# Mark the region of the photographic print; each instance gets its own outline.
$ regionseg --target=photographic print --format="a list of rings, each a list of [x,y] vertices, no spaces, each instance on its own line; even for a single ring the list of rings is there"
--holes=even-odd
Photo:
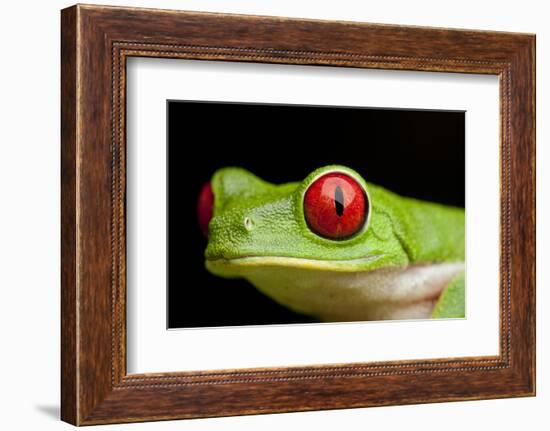
[[[168,128],[168,328],[448,318],[465,318],[465,112],[329,106],[203,102],[171,100],[167,102]]]
[[[535,38],[534,34],[421,27],[83,5],[76,5],[61,11],[61,419],[75,425],[85,425],[531,396],[535,395]]]

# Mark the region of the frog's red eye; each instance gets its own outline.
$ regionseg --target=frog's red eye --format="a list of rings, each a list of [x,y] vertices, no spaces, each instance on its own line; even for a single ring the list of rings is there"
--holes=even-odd
[[[348,175],[336,172],[332,172],[324,175],[315,180],[306,191],[304,198],[304,212],[306,221],[310,229],[320,236],[337,240],[346,239],[352,236],[362,229],[367,219],[369,204],[367,196],[361,185],[354,179]]]
[[[199,225],[204,235],[208,238],[208,226],[213,214],[214,195],[212,189],[211,183],[207,181],[202,187],[199,196],[197,204],[197,214]]]

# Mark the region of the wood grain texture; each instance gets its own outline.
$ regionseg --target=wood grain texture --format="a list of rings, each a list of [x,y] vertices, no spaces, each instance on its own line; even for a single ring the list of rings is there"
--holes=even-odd
[[[245,16],[79,5],[62,11],[62,420],[78,425],[198,417],[356,407],[534,395],[535,387],[535,204],[534,82],[535,42],[534,35]],[[501,133],[501,209],[500,354],[495,357],[442,358],[429,360],[255,369],[127,375],[125,341],[126,272],[125,249],[125,140],[126,58],[136,56],[368,68],[495,74],[500,77]]]
[[[62,14],[61,25],[61,254],[62,258],[61,275],[61,367],[61,417],[72,424],[77,422],[78,399],[77,390],[77,336],[76,261],[76,113],[76,63],[77,59],[76,44],[76,9],[72,8]]]

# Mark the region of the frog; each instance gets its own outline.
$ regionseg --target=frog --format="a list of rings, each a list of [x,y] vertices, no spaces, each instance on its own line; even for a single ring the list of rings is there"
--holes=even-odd
[[[265,295],[294,312],[309,316],[321,322],[338,322],[454,318],[465,318],[465,209],[401,195],[366,180],[355,170],[347,166],[332,164],[315,169],[301,181],[274,184],[264,180],[244,168],[231,166],[218,169],[200,191],[197,208],[199,223],[207,239],[204,255],[206,270],[220,278],[243,278]]]

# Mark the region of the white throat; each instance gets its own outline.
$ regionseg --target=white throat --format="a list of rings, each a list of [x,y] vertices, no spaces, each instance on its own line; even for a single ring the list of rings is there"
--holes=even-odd
[[[464,270],[464,263],[419,264],[397,269],[382,269],[364,272],[343,272],[327,271],[309,268],[284,267],[279,265],[251,267],[243,275],[261,291],[283,305],[299,312],[318,317],[323,321],[349,321],[414,319],[429,318],[442,291],[454,277]]]

